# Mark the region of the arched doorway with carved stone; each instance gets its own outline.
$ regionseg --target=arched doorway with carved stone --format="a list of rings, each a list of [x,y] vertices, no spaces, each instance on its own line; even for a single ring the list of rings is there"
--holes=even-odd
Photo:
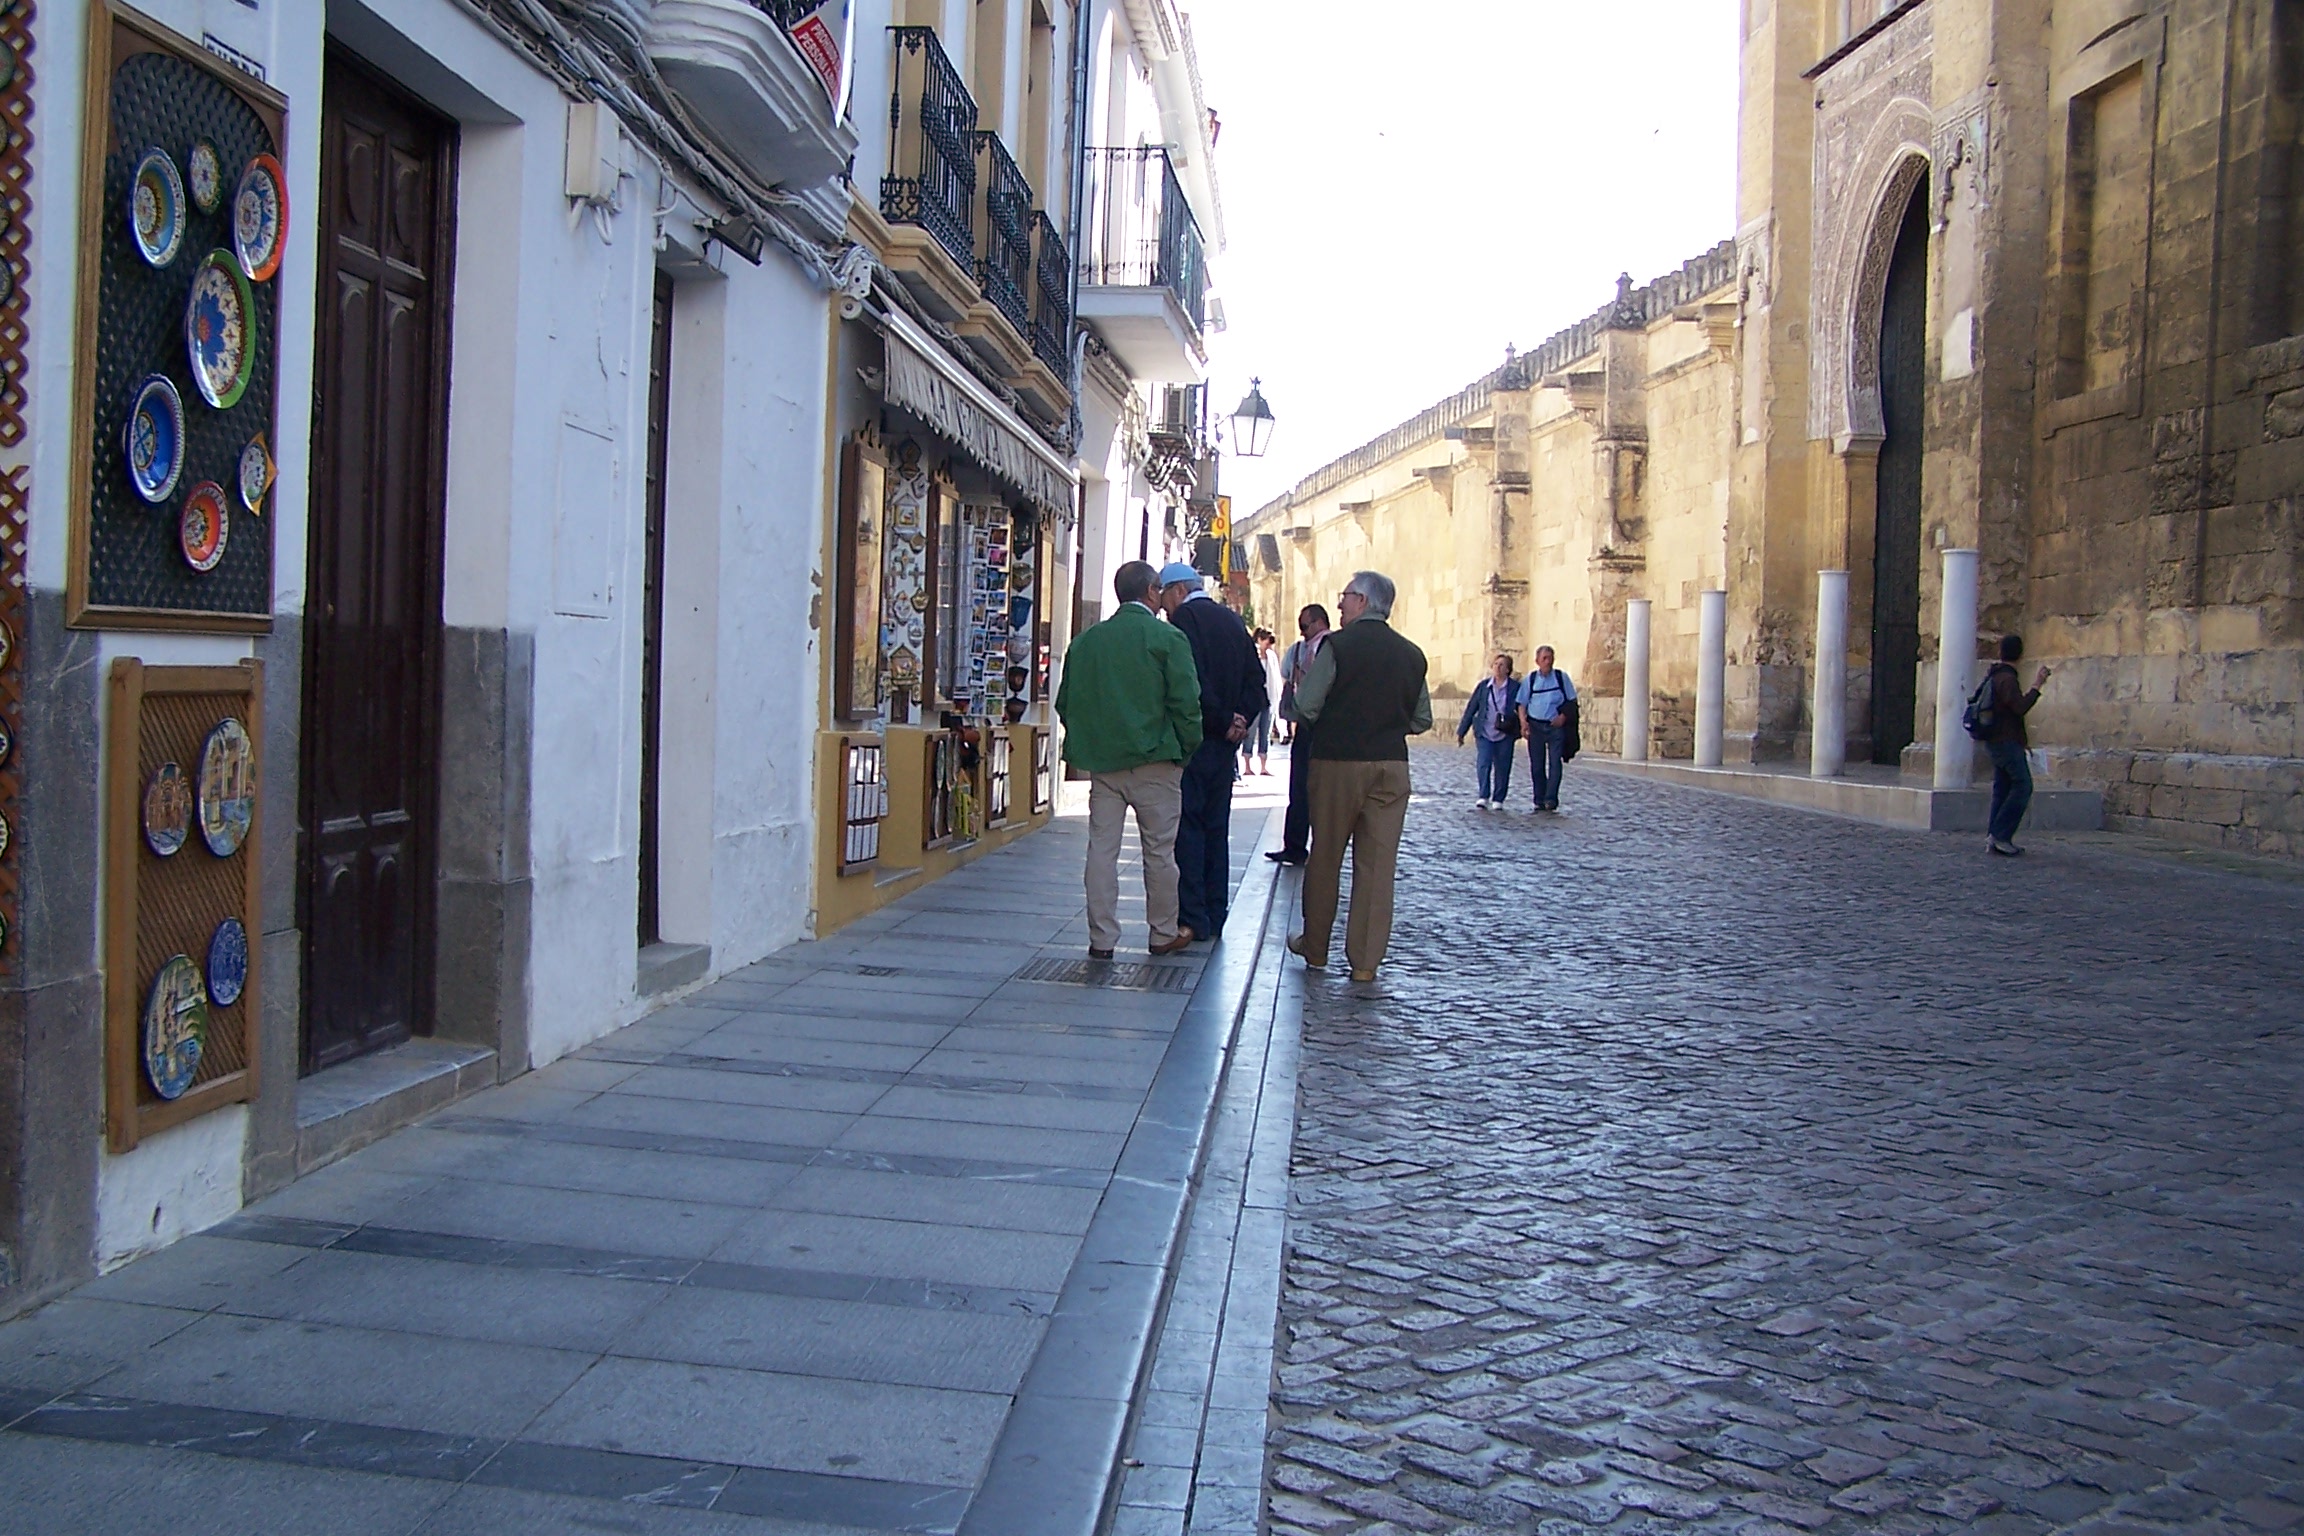
[[[1927,177],[1922,174],[1906,199],[1880,291],[1877,361],[1882,436],[1878,453],[1872,548],[1871,699],[1869,730],[1873,761],[1894,766],[1916,736],[1919,650],[1929,234]]]

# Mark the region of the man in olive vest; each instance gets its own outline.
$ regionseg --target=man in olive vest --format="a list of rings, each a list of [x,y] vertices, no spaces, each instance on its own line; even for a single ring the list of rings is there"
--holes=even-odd
[[[1395,867],[1410,794],[1407,736],[1431,730],[1433,719],[1423,652],[1388,626],[1396,586],[1379,572],[1363,571],[1355,574],[1338,600],[1342,624],[1322,645],[1295,691],[1295,712],[1304,724],[1296,750],[1309,751],[1312,846],[1303,884],[1304,929],[1287,943],[1311,968],[1325,967],[1339,898],[1345,845],[1352,845],[1354,887],[1345,948],[1355,982],[1373,981],[1385,955],[1392,925]]]

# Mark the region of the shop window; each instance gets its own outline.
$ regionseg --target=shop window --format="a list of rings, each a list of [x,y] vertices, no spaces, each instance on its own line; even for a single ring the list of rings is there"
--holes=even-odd
[[[2144,66],[2136,63],[2069,101],[2061,255],[2057,393],[2060,397],[2081,394],[2124,382],[2134,370],[2147,231],[2152,150],[2152,125]]]

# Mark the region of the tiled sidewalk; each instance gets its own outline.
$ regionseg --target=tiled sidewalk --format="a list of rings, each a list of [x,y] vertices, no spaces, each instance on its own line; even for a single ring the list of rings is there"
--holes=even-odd
[[[993,1460],[1028,1465],[1032,1448],[1001,1438],[1054,1317],[1103,1300],[1080,1272],[1161,1240],[1160,1179],[1114,1178],[1134,1161],[1190,1171],[1228,1032],[1191,993],[1208,959],[1158,962],[1131,989],[1021,977],[1085,957],[1079,875],[1085,823],[1068,818],[826,941],[786,951],[550,1067],[463,1103],[307,1179],[220,1228],[135,1264],[0,1332],[0,1531],[204,1533],[757,1532],[956,1529]],[[1236,958],[1216,968],[1243,987],[1269,880],[1254,873],[1234,912]],[[1243,795],[1235,832],[1235,878],[1252,860],[1269,794]],[[1125,925],[1141,943],[1140,885]]]

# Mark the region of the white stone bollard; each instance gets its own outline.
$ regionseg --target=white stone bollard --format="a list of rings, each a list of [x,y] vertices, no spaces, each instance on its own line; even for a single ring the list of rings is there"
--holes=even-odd
[[[1828,570],[1818,572],[1816,646],[1811,713],[1811,777],[1823,778],[1842,775],[1846,765],[1847,570]]]
[[[1622,738],[1622,755],[1625,761],[1645,762],[1649,755],[1650,729],[1650,665],[1651,599],[1630,599],[1627,606]]]
[[[1726,615],[1726,592],[1720,589],[1700,593],[1700,623],[1694,765],[1720,767],[1723,760]]]
[[[1972,548],[1944,549],[1933,773],[1933,785],[1938,790],[1966,789],[1971,782],[1974,747],[1961,722],[1975,666],[1978,616],[1979,550]]]

